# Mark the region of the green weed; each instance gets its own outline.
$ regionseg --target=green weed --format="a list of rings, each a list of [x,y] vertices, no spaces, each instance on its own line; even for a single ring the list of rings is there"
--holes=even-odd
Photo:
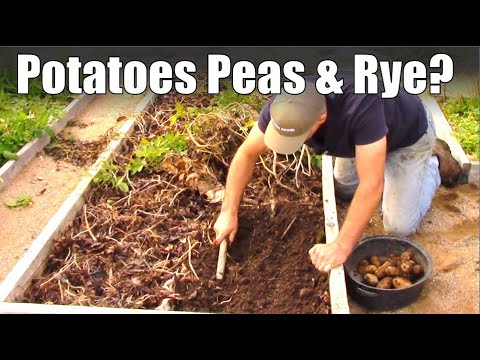
[[[457,139],[467,155],[478,161],[479,157],[479,101],[478,97],[474,98],[458,97],[460,98],[450,98],[446,100],[441,104],[442,110],[446,116],[453,130],[453,136]]]
[[[247,95],[242,95],[235,92],[231,84],[227,83],[224,88],[219,94],[214,96],[211,101],[212,105],[218,106],[221,110],[235,103],[250,105],[254,110],[260,111],[263,105],[266,101],[266,98],[261,94],[255,91],[251,94]]]
[[[17,151],[34,138],[43,136],[46,133],[51,136],[55,134],[47,127],[62,116],[65,107],[72,96],[65,92],[61,94],[53,96],[44,93],[39,78],[30,82],[30,91],[28,95],[17,95],[16,79],[12,77],[12,74],[0,69],[0,167],[6,160],[15,160]]]
[[[185,135],[181,134],[174,134],[168,133],[161,136],[157,136],[151,140],[142,139],[129,162],[123,165],[119,165],[109,162],[103,163],[101,169],[97,174],[93,180],[97,184],[110,186],[122,192],[129,192],[129,187],[125,177],[136,174],[146,170],[153,171],[157,169],[166,155],[172,153],[178,153],[183,154],[187,147]]]
[[[12,208],[19,208],[27,206],[33,203],[32,198],[28,195],[24,194],[20,194],[15,200],[5,201],[4,203],[7,207]]]
[[[311,160],[311,162],[312,166],[316,168],[321,170],[322,166],[322,156],[320,155],[312,155]]]
[[[130,163],[129,170],[132,175],[142,171],[146,168],[156,169],[166,155],[170,153],[183,153],[187,148],[185,135],[168,133],[161,136],[157,136],[151,140],[142,139],[139,146],[135,151]]]
[[[122,167],[118,165],[111,162],[104,162],[100,170],[97,174],[93,180],[93,182],[100,185],[104,185],[109,186],[118,190],[122,192],[129,192],[129,185],[125,182],[126,172]]]

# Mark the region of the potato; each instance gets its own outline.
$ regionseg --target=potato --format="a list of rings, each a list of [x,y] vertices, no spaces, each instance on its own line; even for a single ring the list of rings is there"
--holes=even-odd
[[[363,278],[364,283],[368,285],[373,286],[375,287],[379,282],[378,278],[375,275],[368,273],[364,275]]]
[[[383,261],[377,256],[372,256],[370,259],[371,264],[377,266],[377,268],[381,266],[383,263]]]
[[[423,266],[419,264],[417,264],[413,266],[412,272],[415,276],[419,276],[423,275],[424,271]]]
[[[395,266],[389,266],[385,269],[385,273],[387,276],[396,277],[401,276],[401,273],[400,268],[399,268]]]
[[[386,268],[392,265],[391,261],[390,260],[386,260],[388,261],[385,261],[383,265],[382,265],[376,270],[375,275],[379,280],[383,279],[386,275],[385,272]]]
[[[400,271],[404,274],[410,274],[412,271],[415,264],[413,261],[409,260],[403,260],[400,265]]]
[[[392,277],[385,277],[380,281],[378,282],[377,287],[377,288],[386,289],[391,289],[393,285],[392,282]]]
[[[399,256],[399,255],[394,254],[390,254],[388,260],[391,262],[392,266],[398,267],[400,264],[401,260]]]
[[[398,289],[405,288],[412,286],[412,282],[409,280],[403,277],[394,277],[392,281],[393,286]]]
[[[369,265],[367,266],[361,266],[358,268],[358,272],[362,274],[368,274],[366,273],[375,274],[377,267],[374,265]]]
[[[408,250],[404,252],[400,255],[401,260],[413,260],[413,252],[410,250]]]
[[[365,259],[364,259],[360,261],[358,267],[366,266],[370,265],[369,261]]]

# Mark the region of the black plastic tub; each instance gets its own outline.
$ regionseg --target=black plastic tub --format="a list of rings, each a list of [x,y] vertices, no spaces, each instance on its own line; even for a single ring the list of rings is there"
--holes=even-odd
[[[348,294],[361,305],[369,309],[382,310],[391,310],[400,308],[408,305],[417,300],[422,290],[424,283],[432,275],[433,263],[431,257],[425,249],[413,241],[404,238],[389,236],[374,236],[363,239],[354,249],[351,255],[344,264],[346,272],[346,282]],[[424,267],[424,275],[419,279],[410,287],[401,289],[381,289],[367,285],[362,283],[362,275],[357,272],[358,263],[363,259],[371,256],[388,257],[389,254],[402,252],[410,249],[414,255],[414,261]]]

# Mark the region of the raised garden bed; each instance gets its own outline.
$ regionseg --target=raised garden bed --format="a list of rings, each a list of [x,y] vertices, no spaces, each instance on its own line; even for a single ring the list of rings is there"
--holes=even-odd
[[[229,105],[223,104],[224,98],[199,93],[189,98],[172,95],[160,98],[148,114],[137,118],[135,131],[112,163],[102,163],[102,170],[95,175],[96,184],[86,196],[86,202],[77,214],[72,210],[73,224],[51,243],[51,252],[45,245],[57,229],[50,228],[50,234],[44,233],[42,264],[30,260],[30,274],[23,274],[20,282],[12,278],[8,281],[15,289],[3,287],[1,300],[143,309],[166,308],[183,311],[224,312],[329,313],[328,276],[316,272],[306,253],[314,243],[324,239],[320,172],[312,167],[306,152],[292,164],[292,159],[275,159],[268,153],[256,167],[254,178],[247,189],[240,216],[240,227],[236,242],[229,252],[225,280],[220,282],[214,280],[218,249],[210,245],[214,236],[212,225],[218,214],[220,199],[231,159],[257,115],[263,97],[250,97],[244,102],[228,100]],[[233,96],[228,91],[222,96]]]

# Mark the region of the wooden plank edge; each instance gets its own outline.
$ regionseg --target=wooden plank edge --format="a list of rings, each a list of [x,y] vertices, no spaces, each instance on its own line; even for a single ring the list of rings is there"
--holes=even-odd
[[[73,220],[78,212],[82,207],[85,201],[85,196],[89,189],[93,179],[101,168],[104,162],[109,160],[115,152],[120,149],[126,137],[133,132],[135,123],[134,116],[125,122],[118,132],[118,137],[110,142],[94,164],[93,164],[74,190],[64,202],[37,237],[0,286],[0,302],[15,301],[22,295],[28,285],[35,275],[39,273],[43,268],[45,260],[48,255],[53,244],[54,237],[61,233]],[[147,108],[154,97],[154,93],[148,92],[135,109],[136,113],[143,111]]]
[[[435,126],[437,137],[446,142],[450,148],[453,158],[459,163],[467,178],[471,167],[471,162],[465,153],[459,142],[452,135],[452,129],[447,120],[438,103],[432,96],[426,95],[422,95],[420,98],[426,107],[430,110]]]
[[[0,302],[0,314],[135,314],[148,315],[171,314],[202,314],[200,313],[191,312],[169,311],[162,310],[142,309],[114,308],[108,307],[79,306],[71,305],[58,305],[46,304],[24,303]]]
[[[30,162],[33,157],[47,145],[50,143],[50,136],[46,134],[41,137],[34,139],[25,145],[17,152],[18,158],[17,160],[8,160],[0,169],[0,191],[7,186],[10,181]],[[84,94],[79,98],[74,100],[64,109],[65,113],[63,117],[59,119],[51,125],[49,127],[56,135],[61,132],[69,121],[83,111],[88,104],[92,101],[95,95],[88,95]]]
[[[471,168],[468,177],[468,183],[477,185],[478,186],[480,181],[479,174],[479,169],[480,165],[479,161],[472,161],[471,164]]]
[[[333,176],[333,164],[332,157],[327,155],[322,155],[322,189],[325,224],[325,228],[326,242],[329,243],[335,240],[339,232],[335,195]],[[331,269],[329,276],[329,285],[331,312],[333,314],[350,314],[350,310],[349,306],[345,280],[345,274],[343,264]]]

